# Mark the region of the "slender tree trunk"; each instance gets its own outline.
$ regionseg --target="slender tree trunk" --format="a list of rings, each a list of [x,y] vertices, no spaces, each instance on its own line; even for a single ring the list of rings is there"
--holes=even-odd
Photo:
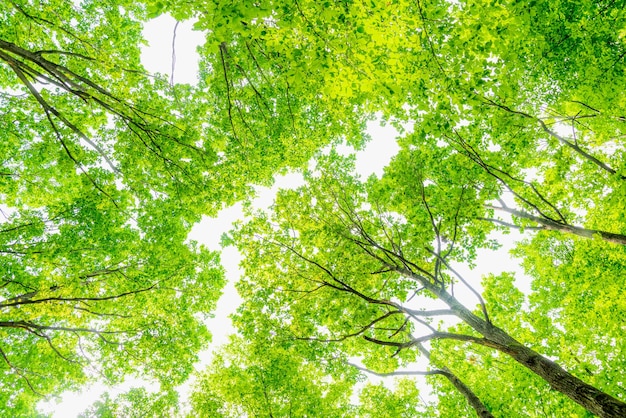
[[[459,379],[456,375],[451,372],[445,367],[441,372],[455,387],[465,398],[473,409],[474,409],[478,417],[485,418],[494,418],[492,414],[490,413],[482,402],[467,385]]]
[[[378,376],[383,377],[412,376],[419,375],[419,376],[440,375],[448,379],[465,398],[470,405],[475,411],[478,416],[484,418],[495,418],[487,409],[478,396],[460,379],[446,367],[438,368],[434,370],[426,371],[399,371],[387,373],[382,373],[376,372],[349,362],[348,363],[349,365],[364,372]],[[420,343],[416,347],[430,360],[430,354]]]
[[[494,418],[493,416],[486,407],[477,395],[455,374],[451,370],[444,366],[439,369],[436,373],[445,376],[465,398],[469,404],[474,410],[479,418]],[[416,345],[421,354],[425,356],[432,365],[430,350],[426,349],[421,343]]]
[[[469,310],[443,288],[430,282],[427,278],[414,273],[406,269],[392,267],[404,276],[417,280],[426,288],[447,304],[456,315],[485,338],[480,343],[501,351],[542,378],[554,389],[562,393],[592,413],[604,418],[626,418],[626,403],[617,399],[586,383],[580,379],[569,373],[560,366],[519,342],[503,330],[497,327],[476,315]]]
[[[626,235],[608,232],[600,230],[588,229],[567,224],[561,224],[545,218],[535,216],[525,212],[510,208],[492,207],[492,208],[509,213],[516,217],[530,220],[539,224],[546,230],[552,230],[564,233],[568,233],[587,238],[591,238],[595,235],[608,242],[622,245],[626,245]]]

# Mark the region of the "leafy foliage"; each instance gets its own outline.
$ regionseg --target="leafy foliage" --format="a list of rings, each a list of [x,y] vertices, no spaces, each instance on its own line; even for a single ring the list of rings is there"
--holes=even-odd
[[[250,415],[263,416],[286,416],[313,417],[317,416],[340,417],[352,416],[354,408],[348,404],[354,377],[346,376],[342,379],[335,368],[334,377],[307,360],[297,345],[275,343],[270,345],[261,341],[248,342],[242,338],[235,337],[215,355],[212,365],[199,376],[192,399],[192,411],[189,416],[214,417],[212,416],[235,417]]]
[[[211,338],[203,323],[213,309],[224,282],[217,255],[186,239],[191,226],[202,217],[251,193],[251,183],[269,183],[275,171],[286,166],[302,164],[320,143],[299,146],[299,153],[281,156],[240,144],[224,120],[227,109],[201,86],[169,85],[163,77],[147,74],[140,62],[141,28],[147,12],[142,3],[119,1],[85,1],[80,3],[52,0],[41,2],[18,0],[7,2],[0,11],[0,99],[2,126],[0,202],[5,218],[0,228],[1,285],[0,352],[3,373],[0,409],[6,415],[31,415],[39,398],[77,387],[94,377],[114,384],[130,373],[159,379],[165,391],[186,379],[199,351]]]
[[[176,415],[178,397],[176,392],[172,391],[166,391],[156,394],[147,392],[145,388],[132,388],[128,392],[122,393],[113,398],[107,393],[103,395],[102,400],[97,401],[89,408],[78,416],[81,418],[111,418],[123,416],[123,417],[136,418],[149,416],[154,417],[167,417]]]
[[[624,401],[623,320],[626,171],[623,134],[625,109],[624,84],[626,9],[617,1],[339,1],[125,1],[10,0],[0,9],[0,160],[0,206],[6,213],[0,228],[0,366],[3,371],[0,412],[32,416],[37,397],[76,387],[99,374],[113,383],[132,371],[160,377],[165,396],[188,375],[198,350],[209,341],[202,321],[214,307],[224,280],[216,255],[187,240],[189,230],[201,217],[251,195],[253,184],[270,184],[275,173],[307,166],[314,155],[319,168],[307,171],[307,187],[279,194],[272,212],[258,213],[232,235],[243,254],[246,276],[238,286],[245,301],[235,318],[240,333],[201,378],[193,404],[199,414],[285,413],[286,398],[301,416],[317,414],[322,403],[327,416],[394,414],[398,415],[479,413],[483,416],[583,415],[584,411],[550,386],[582,404],[586,402],[539,370],[544,366],[605,405],[585,404],[593,412],[613,417],[607,407]],[[165,12],[180,20],[193,18],[205,35],[198,86],[170,85],[162,76],[146,74],[140,62],[142,22]],[[399,140],[401,149],[381,178],[357,179],[352,162],[318,150],[345,142],[359,149],[366,141],[365,122],[377,117],[398,127],[411,126]],[[413,385],[401,382],[394,392],[376,384],[361,390],[361,403],[342,409],[357,377],[344,362],[355,357],[371,372],[386,375],[426,357],[438,401],[428,406],[409,401],[418,395]],[[528,234],[515,253],[532,281],[529,295],[518,289],[521,278],[506,274],[471,279],[457,273],[457,263],[473,267],[480,253],[499,247],[491,232],[514,228]],[[126,414],[128,404],[157,404],[161,398],[137,391],[114,400],[104,399],[89,414]],[[454,293],[464,287],[478,307],[462,305]],[[295,389],[310,394],[295,405]],[[440,320],[455,315],[461,323]]]

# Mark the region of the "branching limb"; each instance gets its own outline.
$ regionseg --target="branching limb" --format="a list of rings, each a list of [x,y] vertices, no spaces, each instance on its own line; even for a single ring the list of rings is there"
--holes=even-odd
[[[373,320],[368,324],[360,328],[356,331],[352,333],[348,334],[335,338],[329,338],[303,337],[297,337],[297,339],[302,340],[322,342],[328,343],[331,342],[340,342],[361,335],[365,332],[373,327],[378,323],[394,315],[403,313],[399,311],[390,311],[385,314]],[[367,336],[364,337],[367,338]]]
[[[531,182],[515,177],[509,173],[487,163],[480,155],[477,150],[461,137],[459,133],[455,131],[456,138],[448,137],[446,138],[459,145],[463,154],[477,164],[500,183],[517,198],[533,210],[545,218],[555,222],[567,223],[566,219],[559,209],[546,198]],[[526,187],[530,188],[533,193],[557,215],[557,220],[543,211],[539,206],[517,192],[511,185],[508,179],[513,182],[521,184]]]
[[[374,371],[350,362],[347,362],[348,365],[366,373],[381,377],[386,377],[409,376],[420,376],[439,375],[443,375],[446,373],[442,370],[437,369],[428,371],[399,371],[384,373],[376,372]]]
[[[450,266],[448,262],[444,260],[437,254],[431,250],[431,251],[435,257],[439,258],[446,268],[454,274],[478,299],[482,310],[485,321],[489,324],[491,324],[484,299],[482,297],[479,292],[474,289],[455,269]]]
[[[58,301],[59,302],[73,302],[96,301],[101,301],[112,300],[149,291],[155,288],[159,284],[156,283],[146,288],[125,292],[116,295],[97,297],[50,297],[32,300],[34,299],[23,298],[10,302],[4,302],[0,303],[0,308],[33,304]]]
[[[519,111],[512,109],[507,106],[498,103],[488,98],[483,98],[483,100],[490,105],[497,107],[510,113],[515,114],[534,121],[539,124],[539,125],[544,132],[556,139],[562,144],[565,145],[584,158],[603,170],[611,174],[617,174],[616,170],[584,150],[575,143],[573,143],[550,129],[546,123],[541,119],[524,112]],[[622,180],[626,179],[625,175],[619,175]]]
[[[7,365],[26,382],[31,391],[39,396],[43,397],[44,395],[39,392],[35,389],[26,375],[22,369],[15,366],[9,359],[7,355],[1,347],[0,350],[0,355],[4,360]]]
[[[598,236],[605,241],[621,245],[626,245],[626,235],[622,234],[614,233],[602,230],[589,229],[576,226],[566,223],[555,222],[542,217],[538,217],[522,211],[506,207],[493,206],[489,205],[488,208],[506,212],[518,218],[532,221],[542,226],[538,227],[525,227],[525,229],[548,230],[571,234],[586,238],[590,238]],[[490,220],[492,221],[507,226],[518,228],[521,227],[498,220]]]
[[[363,338],[370,342],[375,343],[379,345],[397,347],[399,350],[415,346],[421,343],[433,340],[450,339],[460,341],[469,342],[492,347],[494,344],[483,338],[476,337],[463,334],[450,333],[437,331],[431,334],[419,337],[413,338],[411,340],[404,342],[388,341],[382,340],[365,335],[363,335]]]

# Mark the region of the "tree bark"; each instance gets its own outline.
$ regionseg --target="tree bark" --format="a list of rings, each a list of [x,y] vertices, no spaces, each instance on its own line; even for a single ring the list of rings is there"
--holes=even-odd
[[[572,234],[586,238],[592,238],[595,234],[605,241],[621,245],[626,245],[626,235],[599,230],[592,229],[588,229],[567,224],[558,223],[551,220],[529,214],[529,213],[510,208],[498,207],[491,206],[491,208],[506,212],[516,217],[533,221],[541,225],[543,229]]]
[[[560,366],[519,342],[503,330],[474,314],[443,288],[432,283],[425,277],[414,273],[407,269],[389,266],[399,273],[420,282],[427,289],[448,305],[455,314],[472,328],[484,337],[479,343],[498,350],[510,356],[516,361],[542,378],[554,389],[562,393],[592,413],[604,418],[626,418],[626,403],[588,384],[565,370]]]
[[[612,418],[622,418],[626,417],[626,403],[623,402],[609,395],[586,383],[564,370],[562,367],[521,344],[512,344],[499,350],[511,356],[515,360],[537,374],[549,383],[552,388],[564,394],[592,413],[601,417]]]

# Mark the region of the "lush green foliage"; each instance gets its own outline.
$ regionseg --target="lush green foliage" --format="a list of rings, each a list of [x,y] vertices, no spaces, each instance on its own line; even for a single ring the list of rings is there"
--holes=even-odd
[[[251,416],[350,417],[352,408],[349,404],[351,389],[350,378],[344,378],[335,367],[335,378],[317,368],[315,364],[308,362],[298,346],[293,344],[274,344],[258,341],[247,343],[241,338],[234,338],[220,353],[216,353],[212,365],[199,378],[192,401],[193,407],[190,417],[208,417],[221,416],[228,417]]]
[[[360,388],[358,405],[352,404],[352,394],[357,378],[357,371],[346,363],[345,359],[321,356],[318,349],[291,339],[274,338],[270,340],[260,340],[256,338],[248,342],[240,337],[235,337],[215,355],[211,366],[199,375],[192,397],[192,410],[189,417],[239,417],[243,416],[306,417],[373,417],[386,416],[396,418],[419,416],[416,401],[419,395],[415,382],[407,379],[400,380],[395,388],[390,389],[382,385],[367,383]]]
[[[38,397],[73,388],[98,375],[113,383],[131,372],[161,377],[162,396],[137,391],[96,404],[87,414],[98,416],[126,414],[132,408],[153,415],[155,405],[173,405],[172,387],[186,379],[197,353],[210,339],[202,321],[214,307],[224,280],[216,255],[187,240],[189,230],[200,218],[250,195],[251,184],[269,184],[275,174],[289,167],[305,167],[315,154],[318,168],[307,172],[307,186],[280,194],[271,212],[255,214],[231,236],[244,255],[245,277],[238,286],[245,302],[234,319],[240,332],[201,376],[192,403],[198,416],[247,414],[294,416],[377,416],[462,415],[482,407],[499,416],[583,415],[583,410],[517,358],[506,357],[521,347],[554,359],[570,374],[624,401],[623,327],[626,226],[626,159],[624,143],[626,28],[626,9],[621,1],[337,1],[124,1],[9,0],[0,10],[0,159],[0,205],[6,216],[0,227],[0,369],[0,413],[31,416]],[[170,85],[162,76],[146,74],[140,62],[142,21],[166,13],[181,19],[196,18],[195,28],[205,33],[198,86]],[[364,145],[364,123],[376,116],[400,127],[403,122],[413,127],[399,139],[401,149],[380,178],[359,179],[351,162],[320,149],[330,144]],[[457,304],[453,290],[477,296],[480,278],[456,275],[454,265],[476,263],[478,253],[498,247],[491,232],[512,227],[527,233],[515,252],[532,282],[530,295],[518,290],[519,279],[507,274],[484,277],[479,308]],[[376,384],[360,389],[360,403],[348,400],[360,373],[345,360],[357,358],[365,367],[383,375],[408,366],[427,356],[437,399],[430,405],[419,404],[415,386],[403,380],[393,392]],[[462,324],[439,320],[446,315],[459,317]]]
[[[1,283],[0,354],[3,373],[0,407],[2,415],[25,416],[32,414],[38,398],[76,387],[93,378],[113,383],[132,373],[159,379],[165,391],[185,380],[200,349],[210,341],[204,322],[213,309],[224,281],[217,255],[187,240],[188,231],[196,221],[249,194],[253,183],[269,183],[274,173],[283,167],[303,164],[324,140],[298,145],[297,151],[275,152],[287,135],[281,130],[250,137],[244,145],[228,121],[229,107],[223,101],[222,91],[184,85],[169,85],[163,77],[146,73],[140,62],[142,22],[148,17],[144,4],[132,1],[87,1],[74,3],[63,0],[36,1],[18,0],[6,2],[0,10],[0,117],[2,121],[0,203],[5,217],[0,228]],[[289,103],[294,112],[308,104]]]
[[[198,196],[199,180],[208,166],[201,156],[209,154],[193,145],[199,138],[193,126],[197,119],[175,119],[173,110],[190,111],[165,96],[172,93],[162,80],[148,77],[139,62],[142,11],[129,2],[84,2],[80,7],[64,1],[36,2],[17,1],[4,4],[0,13],[0,75],[2,110],[2,206],[5,215],[0,234],[2,281],[0,348],[3,373],[0,410],[6,416],[30,416],[40,397],[77,387],[92,378],[114,383],[133,373],[160,379],[164,390],[185,380],[200,349],[207,344],[210,334],[201,324],[213,308],[224,282],[217,255],[186,241],[189,227],[208,208],[222,203]]]
[[[150,393],[144,388],[134,388],[126,392],[120,394],[113,398],[108,394],[105,393],[102,398],[80,415],[79,418],[107,418],[126,417],[130,418],[151,417],[168,417],[175,416],[178,412],[178,397],[176,392],[172,390],[158,393]]]
[[[438,257],[450,262],[474,264],[477,252],[497,245],[488,238],[493,229],[545,230],[521,244],[516,252],[533,281],[533,290],[526,300],[510,275],[492,277],[484,285],[490,319],[528,346],[559,361],[566,369],[597,387],[623,399],[623,370],[619,353],[622,309],[618,301],[622,286],[617,271],[624,269],[621,253],[624,241],[624,200],[623,93],[614,87],[623,83],[625,46],[617,27],[624,27],[624,10],[613,3],[535,3],[495,2],[426,3],[388,2],[277,5],[270,3],[239,13],[241,30],[222,34],[221,42],[240,44],[245,38],[276,52],[275,59],[288,59],[288,67],[314,92],[314,100],[349,103],[362,112],[375,111],[392,121],[411,121],[414,129],[400,139],[401,150],[381,178],[363,184],[349,176],[352,168],[336,160],[323,164],[321,180],[311,173],[308,187],[280,195],[271,214],[260,214],[232,237],[245,256],[246,277],[239,288],[246,301],[238,317],[240,332],[251,336],[267,325],[280,336],[322,340],[343,355],[360,357],[367,366],[385,373],[416,359],[416,350],[398,350],[398,343],[406,342],[420,322],[385,310],[386,300],[413,308],[429,302],[412,298],[416,283],[385,270],[383,262],[350,241],[354,227],[423,268],[448,286],[461,280]],[[433,344],[433,366],[448,366],[470,386],[493,414],[507,416],[584,414],[578,406],[553,390],[540,378],[492,350],[442,341]],[[435,407],[445,416],[457,416],[469,406],[454,387],[437,376],[432,378],[440,400]],[[562,248],[594,246],[612,262],[592,262],[594,251],[580,249],[580,262],[563,261]],[[214,13],[211,27],[218,27],[222,13]],[[598,333],[589,331],[589,323],[598,323]],[[617,320],[602,320],[611,311]],[[351,113],[339,116],[349,124]],[[457,326],[458,332],[470,332],[465,326]],[[393,344],[372,344],[372,339]]]

